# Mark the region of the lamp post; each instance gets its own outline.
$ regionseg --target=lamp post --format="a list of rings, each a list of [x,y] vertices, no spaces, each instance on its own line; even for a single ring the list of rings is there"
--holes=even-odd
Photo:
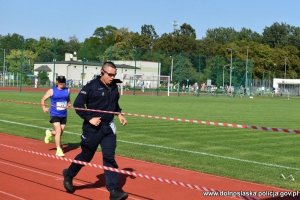
[[[224,71],[225,67],[229,66],[229,64],[225,65],[223,67],[223,90],[225,90],[224,79],[225,78],[224,75]]]
[[[285,56],[285,68],[284,79],[286,79],[286,70],[287,60],[286,62],[287,58]]]
[[[261,87],[265,88],[265,69],[263,69],[262,85],[264,85]]]
[[[5,63],[6,65],[5,58],[6,55],[5,54],[5,49],[3,49],[3,86],[5,86],[5,76],[7,71],[6,68]]]
[[[199,55],[199,63],[198,64],[199,72],[200,74],[200,70],[201,62],[200,64],[201,60],[201,55]]]
[[[269,74],[268,87],[271,92],[271,65],[269,65]]]
[[[22,47],[21,54],[21,59],[20,74],[20,83],[19,87],[20,85],[19,92],[22,92],[22,79],[23,69],[24,55],[24,50]]]
[[[81,75],[82,81],[82,85],[81,83],[82,87],[84,83],[83,81],[84,77],[84,64],[85,58],[83,58],[82,61],[83,62],[82,69],[82,77]]]
[[[69,77],[69,66],[71,66],[71,64],[69,64],[65,67],[67,68],[66,78],[68,81]]]
[[[187,87],[187,92],[189,92],[189,79],[187,79],[187,84],[186,89]]]
[[[134,82],[133,95],[135,95],[135,91],[136,81],[136,70],[137,66],[136,59],[136,55],[137,53],[135,49],[134,50],[135,54],[134,55],[134,64],[135,62],[134,69]]]
[[[246,61],[246,65],[245,69],[246,67],[245,72],[245,87],[247,90],[248,84],[248,47],[247,47]]]
[[[233,50],[230,48],[226,48],[231,51],[231,55],[230,68],[230,89],[231,91],[232,79],[232,68],[233,70],[232,65],[232,56]]]
[[[56,55],[56,41],[54,38],[53,43],[54,54],[53,59],[53,86],[57,85],[56,84],[56,78],[55,69]]]
[[[134,68],[134,82],[133,91],[133,95],[135,95],[135,91],[136,79],[136,60],[133,62],[135,63]]]
[[[285,57],[285,65],[283,66],[285,66],[284,79],[286,79],[286,75],[287,61],[287,57]],[[286,80],[284,80],[284,93],[285,91],[285,84]]]
[[[170,55],[171,59],[171,67],[170,78],[171,83],[172,82],[173,68],[173,57],[171,56]]]
[[[56,81],[55,80],[56,77],[55,72],[55,63],[56,59],[54,57],[53,60],[53,77],[52,80],[54,86]]]

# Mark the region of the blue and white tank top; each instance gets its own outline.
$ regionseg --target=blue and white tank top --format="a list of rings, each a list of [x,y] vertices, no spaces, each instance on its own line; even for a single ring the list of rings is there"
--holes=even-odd
[[[68,88],[64,88],[61,90],[59,89],[55,86],[52,87],[53,91],[53,95],[50,97],[51,101],[50,116],[65,117],[67,116],[67,106],[69,95]]]

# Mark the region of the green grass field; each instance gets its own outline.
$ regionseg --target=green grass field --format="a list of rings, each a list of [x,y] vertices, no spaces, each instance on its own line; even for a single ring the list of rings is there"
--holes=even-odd
[[[127,116],[128,124],[125,128],[118,124],[118,141],[117,154],[124,156],[177,167],[223,176],[296,190],[300,188],[300,135],[243,129],[211,126],[138,117]],[[171,97],[149,96],[122,96],[120,102],[123,112],[152,115],[223,122],[281,128],[300,129],[299,122],[300,98],[275,98],[257,97],[253,99],[247,98],[236,98],[208,96],[175,96]],[[48,114],[43,113],[39,106],[27,104],[19,104],[0,101],[0,132],[43,140],[45,128],[50,127]],[[63,143],[73,145],[79,145],[82,120],[75,114],[74,110],[70,110],[65,133],[63,137]],[[44,93],[16,92],[0,91],[0,100],[5,99],[38,103]],[[281,178],[281,172],[285,175],[293,175],[295,181]],[[77,96],[73,93],[72,100]]]

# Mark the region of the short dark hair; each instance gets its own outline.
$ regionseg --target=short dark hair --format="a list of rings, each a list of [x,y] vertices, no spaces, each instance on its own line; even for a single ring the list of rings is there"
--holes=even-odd
[[[65,76],[60,75],[60,76],[57,77],[56,80],[58,83],[66,83],[66,79]]]
[[[115,64],[114,63],[110,61],[107,61],[103,63],[102,68],[103,70],[103,68],[108,66],[113,68],[116,69],[117,68]]]

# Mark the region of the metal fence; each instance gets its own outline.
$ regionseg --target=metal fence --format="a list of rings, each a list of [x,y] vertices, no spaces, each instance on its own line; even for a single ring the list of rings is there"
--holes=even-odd
[[[245,87],[244,80],[236,79],[232,78],[232,86],[233,87],[229,88],[227,77],[224,87],[222,83],[216,84],[210,80],[206,82],[192,82],[170,83],[171,87],[170,89],[171,93],[183,94],[192,94],[194,95],[204,93],[236,95],[261,96],[269,96],[273,95],[282,96],[300,96],[300,84],[279,84],[278,90],[275,93],[273,86],[273,79],[248,79],[247,87]],[[36,77],[28,77],[24,79],[25,75],[21,75],[20,73],[12,73],[8,72],[3,75],[3,71],[0,75],[0,87],[31,87],[35,88],[42,87],[50,87],[53,83],[49,81],[42,85]],[[80,80],[70,83],[68,82],[67,86],[71,88],[81,88]],[[135,89],[139,90],[138,84]],[[218,74],[216,76],[222,76],[222,74]]]

